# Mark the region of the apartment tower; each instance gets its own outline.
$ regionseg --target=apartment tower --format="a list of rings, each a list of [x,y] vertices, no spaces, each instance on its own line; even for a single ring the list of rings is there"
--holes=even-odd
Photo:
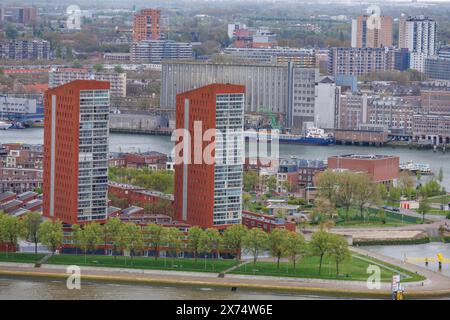
[[[428,57],[437,55],[437,21],[422,15],[417,17],[401,18],[399,21],[399,48],[406,48],[410,53],[410,68],[423,72],[425,69],[425,61]]]
[[[358,17],[352,21],[352,35],[351,44],[353,48],[373,48],[390,47],[393,43],[392,39],[393,35],[393,18],[389,16],[382,16],[373,18],[367,15],[358,16]]]
[[[243,143],[244,101],[245,87],[240,85],[222,84],[212,84],[193,90],[178,94],[176,105],[176,129],[185,129],[186,136],[177,139],[177,146],[182,146],[182,151],[176,147],[175,156],[175,219],[205,228],[212,227],[222,229],[230,225],[241,223],[243,171],[242,159],[244,150]],[[215,138],[208,137],[208,133],[215,132]],[[205,154],[211,155],[210,159],[204,158]],[[201,124],[201,131],[197,130]]]
[[[161,9],[144,9],[134,15],[133,28],[133,41],[152,40],[159,40],[161,35]]]
[[[108,156],[108,123],[110,106],[109,83],[95,80],[78,80],[50,89],[45,93],[44,138],[43,215],[48,218],[57,219],[69,224],[84,223],[92,221],[103,221],[107,219],[107,186]]]

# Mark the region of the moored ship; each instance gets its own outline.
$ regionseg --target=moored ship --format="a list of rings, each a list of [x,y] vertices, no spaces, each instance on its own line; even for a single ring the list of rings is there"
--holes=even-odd
[[[245,135],[246,139],[266,140],[270,141],[276,138],[278,139],[279,143],[288,144],[318,145],[329,145],[334,143],[334,138],[331,134],[326,134],[324,130],[319,128],[312,127],[308,129],[304,135],[300,135],[287,133],[278,133],[278,131],[245,131]]]

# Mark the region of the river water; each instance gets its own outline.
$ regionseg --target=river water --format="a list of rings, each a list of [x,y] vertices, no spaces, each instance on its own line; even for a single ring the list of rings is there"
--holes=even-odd
[[[416,150],[407,148],[344,146],[339,145],[333,146],[322,146],[290,145],[282,144],[279,148],[280,158],[287,158],[291,156],[311,160],[324,160],[333,155],[356,154],[379,154],[396,155],[400,157],[400,162],[406,162],[410,160],[420,163],[428,163],[434,172],[438,172],[439,168],[443,168],[444,176],[443,185],[450,191],[450,152],[445,153],[428,150]],[[168,136],[158,136],[131,134],[120,134],[112,133],[110,136],[110,151],[117,152],[134,152],[157,151],[167,154],[171,153],[173,145]],[[34,144],[43,144],[43,128],[32,128],[32,129],[0,131],[0,143],[13,142],[20,142]]]
[[[338,299],[334,297],[330,297],[310,295],[299,295],[276,293],[245,291],[240,290],[233,292],[230,290],[214,288],[178,287],[138,285],[131,285],[96,283],[91,282],[89,283],[82,282],[80,290],[68,290],[64,281],[38,280],[29,280],[6,278],[0,278],[0,300],[15,299],[13,300],[62,299],[103,300],[120,300],[124,299],[141,300],[206,300],[210,299],[219,300],[273,300],[292,299],[299,300],[322,299]]]

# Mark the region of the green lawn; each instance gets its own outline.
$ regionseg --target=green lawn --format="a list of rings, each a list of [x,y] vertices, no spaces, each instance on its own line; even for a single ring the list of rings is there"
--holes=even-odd
[[[442,202],[442,196],[433,196],[435,197],[430,197],[429,200],[433,203],[437,204],[441,204]],[[450,201],[450,195],[446,195],[445,197],[444,195],[445,203],[449,203]]]
[[[82,254],[77,255],[69,254],[62,254],[51,257],[46,263],[51,264],[77,265],[81,266],[85,265],[103,267],[131,268],[144,269],[172,270],[185,271],[214,272],[221,272],[235,265],[237,261],[220,259],[216,260],[206,259],[206,268],[205,265],[205,259],[199,257],[196,263],[194,259],[180,258],[176,259],[168,258],[158,258],[156,261],[154,257],[133,257],[133,258],[121,256],[112,257],[114,256],[90,255],[85,256]]]
[[[384,212],[384,217],[380,216],[379,210],[373,209],[369,209],[369,214],[365,213],[365,218],[361,217],[358,209],[352,208],[349,211],[349,215],[347,220],[345,210],[339,207],[338,212],[340,219],[336,224],[336,227],[394,227],[407,225],[421,223],[421,219],[407,216],[396,213],[388,212]]]
[[[280,263],[280,269],[277,271],[277,264],[273,262],[257,262],[255,269],[252,262],[231,272],[235,274],[263,275],[268,276],[280,276],[289,277],[310,278],[327,279],[350,280],[366,281],[369,275],[367,271],[369,264],[378,265],[381,270],[381,282],[390,282],[394,274],[402,273],[407,276],[402,276],[402,281],[419,281],[425,279],[418,275],[405,270],[401,268],[384,263],[371,258],[361,256],[353,253],[351,259],[342,263],[339,267],[339,276],[336,276],[336,267],[334,261],[324,257],[321,275],[319,272],[319,257],[306,257],[301,259],[297,262],[296,271],[294,272],[293,263],[284,262]]]
[[[448,211],[443,211],[439,209],[433,208],[432,208],[425,214],[436,215],[440,215],[447,216],[450,212]],[[414,211],[418,211],[416,208]]]
[[[425,278],[400,268],[384,263],[371,258],[363,257],[357,254],[352,254],[352,258],[344,262],[340,266],[340,276],[336,276],[335,262],[325,257],[321,274],[318,273],[319,257],[306,257],[301,259],[297,264],[296,272],[294,272],[292,263],[282,262],[278,271],[275,262],[258,262],[255,271],[251,262],[233,271],[232,274],[241,274],[275,276],[348,280],[353,280],[366,281],[369,276],[366,271],[369,264],[379,265],[381,270],[381,280],[384,282],[389,282],[394,274],[400,273],[408,276],[402,277],[402,281],[419,281]],[[195,263],[194,259],[180,258],[172,260],[171,258],[160,258],[157,260],[151,257],[134,257],[132,264],[130,257],[118,256],[115,258],[111,256],[91,255],[86,255],[86,263],[84,255],[61,254],[52,257],[45,263],[52,264],[106,267],[166,270],[208,272],[221,272],[231,267],[236,265],[236,260],[226,259],[215,260],[207,259],[205,268],[205,260],[200,258]],[[44,254],[35,255],[31,253],[9,253],[7,259],[5,253],[0,253],[0,261],[9,262],[23,262],[32,263],[36,262],[42,258]]]
[[[43,254],[39,254],[39,252],[36,256],[34,253],[10,253],[6,254],[5,252],[0,252],[0,261],[5,262],[11,262],[34,263],[40,260],[41,259],[46,255]]]

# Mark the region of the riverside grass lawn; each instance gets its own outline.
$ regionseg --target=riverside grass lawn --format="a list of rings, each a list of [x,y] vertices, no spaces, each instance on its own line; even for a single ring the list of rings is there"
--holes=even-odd
[[[291,262],[280,262],[280,268],[277,270],[277,264],[273,262],[257,262],[256,266],[251,262],[234,270],[229,273],[238,274],[273,276],[308,278],[336,280],[349,280],[366,281],[371,273],[367,273],[367,269],[371,264],[380,267],[382,282],[391,282],[393,274],[400,274],[403,282],[421,281],[425,279],[424,277],[399,267],[364,256],[357,254],[352,254],[350,259],[346,260],[339,265],[339,276],[336,276],[336,266],[335,261],[326,257],[323,260],[322,271],[319,275],[319,257],[305,257],[297,261],[295,273]]]
[[[37,253],[39,254],[31,253],[10,253],[0,252],[0,261],[3,262],[7,262],[28,263],[35,263],[42,259],[45,255],[46,254]]]
[[[234,274],[255,275],[308,278],[366,281],[368,277],[367,268],[371,265],[379,265],[381,272],[381,281],[390,282],[393,274],[402,274],[402,281],[420,281],[425,279],[416,274],[395,266],[353,253],[350,259],[340,264],[340,275],[336,276],[335,262],[325,257],[320,275],[319,271],[319,257],[304,257],[297,262],[296,272],[294,273],[292,262],[281,262],[279,271],[275,262],[258,262],[255,269],[252,261],[230,272]],[[125,268],[203,272],[222,272],[237,265],[236,260],[226,259],[218,259],[214,260],[199,258],[196,263],[194,259],[182,258],[165,258],[161,257],[156,260],[152,257],[133,257],[133,263],[130,257],[118,256],[112,256],[73,254],[59,254],[51,257],[46,263],[48,264],[90,266],[118,268]],[[9,262],[34,263],[41,259],[45,255],[30,253],[9,253],[7,258],[5,253],[0,253],[0,261]]]

